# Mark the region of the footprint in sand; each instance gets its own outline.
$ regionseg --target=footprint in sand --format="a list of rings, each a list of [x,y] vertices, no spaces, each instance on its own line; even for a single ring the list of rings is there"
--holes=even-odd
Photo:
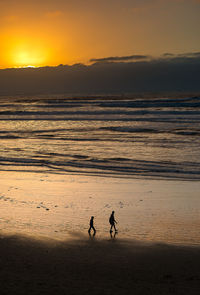
[[[48,211],[51,210],[42,204],[44,203],[42,202],[36,207],[38,208],[42,208]]]
[[[120,208],[123,208],[124,207],[124,203],[120,201],[119,204]]]

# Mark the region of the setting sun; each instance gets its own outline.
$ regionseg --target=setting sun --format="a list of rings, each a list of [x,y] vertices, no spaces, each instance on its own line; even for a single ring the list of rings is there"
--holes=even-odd
[[[31,65],[32,66],[36,66],[40,65],[43,60],[39,53],[37,54],[31,53],[33,52],[24,51],[20,51],[13,54],[14,55],[13,60],[16,66],[21,66],[26,67]]]
[[[41,46],[37,46],[27,42],[28,43],[23,42],[25,43],[17,44],[13,44],[10,49],[10,58],[15,67],[26,67],[31,65],[32,66],[36,67],[44,65],[47,60],[48,55],[48,51],[46,50]]]
[[[41,36],[32,36],[32,38],[29,37],[27,32],[24,33],[18,32],[15,34],[12,32],[3,37],[4,43],[3,47],[4,55],[4,60],[7,60],[7,67],[29,67],[27,66],[37,67],[44,66],[48,64],[52,57],[52,49],[50,42],[47,42],[47,40],[43,40]]]

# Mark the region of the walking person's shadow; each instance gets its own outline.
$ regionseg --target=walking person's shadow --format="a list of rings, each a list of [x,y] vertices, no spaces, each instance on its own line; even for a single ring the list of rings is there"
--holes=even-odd
[[[89,236],[91,240],[95,239],[96,231],[95,232],[94,231],[92,235],[91,232],[88,232]]]
[[[115,239],[118,233],[116,230],[114,233],[110,231],[110,235],[111,239]]]

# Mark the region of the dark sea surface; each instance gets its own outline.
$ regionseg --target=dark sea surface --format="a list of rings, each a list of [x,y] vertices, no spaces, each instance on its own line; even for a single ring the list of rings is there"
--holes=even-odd
[[[138,98],[112,97],[101,97],[67,98],[55,95],[46,97],[0,97],[0,171],[10,170],[17,171],[39,171],[51,173],[71,173],[104,176],[110,176],[138,178],[186,180],[200,180],[200,97],[155,97]]]

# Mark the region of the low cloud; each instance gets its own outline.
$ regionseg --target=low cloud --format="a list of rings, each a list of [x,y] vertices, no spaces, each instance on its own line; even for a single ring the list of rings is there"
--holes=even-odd
[[[148,93],[185,92],[200,92],[200,52],[178,54],[166,53],[158,58],[152,58],[148,59],[148,55],[134,57],[132,62],[128,62],[130,57],[113,57],[100,59],[100,62],[95,62],[90,65],[77,64],[72,66],[65,65],[54,67],[29,68],[23,69],[8,69],[0,70],[0,95],[5,95],[28,94],[32,95],[37,94],[47,94],[58,93],[90,95],[97,94],[113,94]]]
[[[96,58],[90,59],[90,62],[98,62],[96,63],[104,62],[102,63],[107,62],[120,62],[136,60],[143,60],[148,59],[151,57],[147,55],[131,55],[129,56],[116,56],[112,57]]]
[[[200,57],[200,52],[193,52],[191,53],[180,54],[177,56],[182,57],[190,57],[188,58],[193,57]]]
[[[174,59],[183,58],[187,59],[188,58],[196,58],[200,57],[200,52],[190,52],[188,53],[182,53],[178,54],[168,53],[164,53],[162,56],[162,57],[170,59]]]
[[[164,53],[163,56],[166,57],[173,57],[176,56],[172,53]]]

